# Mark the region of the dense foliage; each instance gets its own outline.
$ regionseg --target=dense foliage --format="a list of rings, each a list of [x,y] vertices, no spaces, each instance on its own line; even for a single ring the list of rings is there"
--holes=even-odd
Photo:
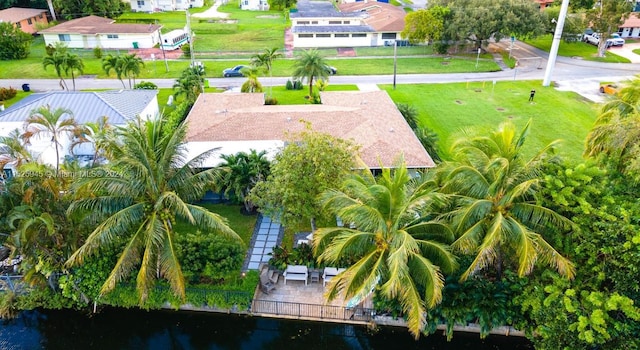
[[[10,22],[0,22],[0,60],[10,60],[27,58],[30,52],[31,43],[33,39],[31,35],[26,33],[15,27]]]

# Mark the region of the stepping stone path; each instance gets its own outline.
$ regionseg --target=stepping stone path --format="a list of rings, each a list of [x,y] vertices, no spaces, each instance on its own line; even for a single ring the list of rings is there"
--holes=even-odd
[[[271,257],[271,254],[275,246],[280,244],[284,235],[284,228],[278,220],[272,219],[270,217],[260,215],[258,218],[243,267],[243,271],[252,270],[258,270],[261,263],[267,263]]]

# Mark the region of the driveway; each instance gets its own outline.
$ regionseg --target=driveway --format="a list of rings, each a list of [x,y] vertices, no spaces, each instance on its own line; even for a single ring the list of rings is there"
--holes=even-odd
[[[640,49],[640,43],[629,43],[631,44],[626,44],[620,47],[613,47],[609,48],[609,52],[619,55],[628,59],[633,63],[640,63],[640,55],[631,52],[636,49]]]

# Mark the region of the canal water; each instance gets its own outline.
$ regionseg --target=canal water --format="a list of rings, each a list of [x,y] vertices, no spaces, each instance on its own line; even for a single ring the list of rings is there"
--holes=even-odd
[[[530,343],[522,338],[490,335],[486,340],[480,340],[478,334],[456,333],[450,343],[440,333],[414,341],[405,328],[384,327],[374,331],[358,326],[324,323],[295,321],[224,314],[188,312],[104,309],[96,314],[68,311],[39,311],[23,312],[19,318],[10,321],[0,320],[0,350],[61,349],[67,350],[82,349],[151,349],[155,350],[176,349],[216,349],[249,350],[258,349],[289,350],[301,349],[305,350],[326,349],[334,350],[349,349],[419,349],[423,350],[432,349],[500,349],[533,349]]]

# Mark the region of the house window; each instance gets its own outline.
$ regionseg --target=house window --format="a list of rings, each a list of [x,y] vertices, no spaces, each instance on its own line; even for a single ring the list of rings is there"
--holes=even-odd
[[[107,37],[109,39],[117,39],[120,37],[116,34],[108,34]]]
[[[298,21],[297,24],[300,25],[308,25],[309,23],[309,21]]]
[[[316,24],[317,26],[318,22],[319,21],[311,21],[311,24]]]
[[[41,19],[43,18],[43,16],[41,13],[38,18]]]
[[[367,34],[363,33],[356,33],[352,34],[352,37],[354,38],[358,37],[359,38],[363,37],[367,37]]]
[[[59,37],[59,41],[68,42],[70,42],[71,41],[70,36],[69,34],[59,34],[58,37]]]
[[[316,38],[324,38],[331,37],[331,35],[329,34],[316,34]]]
[[[342,23],[342,21],[329,21],[328,23],[331,25],[343,24]]]
[[[31,25],[32,25],[32,19],[30,18],[28,19],[27,20],[28,24]]]
[[[138,7],[141,7],[145,5],[145,4],[144,0],[138,0],[137,3]]]
[[[343,33],[339,34],[335,34],[333,35],[337,38],[339,37],[341,38],[345,37],[349,37],[349,34],[346,34]]]
[[[299,34],[298,37],[301,38],[313,38],[313,34]]]
[[[244,1],[244,6],[248,6],[249,5],[249,1],[247,0]]]
[[[343,21],[343,24],[350,24],[350,21]]]
[[[382,39],[396,39],[396,33],[382,33]]]
[[[21,28],[21,24],[18,22],[17,21],[16,26],[18,29]]]

